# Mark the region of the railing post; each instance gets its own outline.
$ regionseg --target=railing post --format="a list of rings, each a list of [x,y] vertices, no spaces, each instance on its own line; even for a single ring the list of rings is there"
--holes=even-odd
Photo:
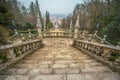
[[[79,29],[75,28],[74,35],[74,39],[78,38],[78,30]]]
[[[107,35],[104,35],[104,36],[101,42],[103,45],[105,43]]]
[[[18,32],[17,29],[14,30],[16,36],[17,34],[18,36]]]
[[[30,38],[32,34],[30,30],[30,29],[28,29],[29,35]]]
[[[90,34],[88,40],[89,41],[91,42],[92,40],[92,34]]]
[[[118,47],[120,47],[120,42],[118,42]]]
[[[96,37],[97,33],[97,31],[95,31],[94,35],[94,39]]]

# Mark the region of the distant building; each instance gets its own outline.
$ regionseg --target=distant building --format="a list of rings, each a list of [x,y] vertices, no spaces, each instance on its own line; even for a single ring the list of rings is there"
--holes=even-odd
[[[62,18],[59,18],[54,16],[50,18],[51,23],[52,22],[54,27],[58,27],[59,28],[61,26],[62,22]]]

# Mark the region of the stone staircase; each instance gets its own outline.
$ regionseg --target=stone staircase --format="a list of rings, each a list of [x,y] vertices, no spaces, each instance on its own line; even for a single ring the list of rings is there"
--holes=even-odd
[[[48,38],[50,39],[45,39],[44,42],[46,45],[45,44],[44,48],[40,49],[35,52],[31,54],[27,57],[21,61],[11,67],[11,68],[4,72],[1,72],[0,76],[0,80],[120,80],[120,75],[111,71],[107,66],[105,66],[98,62],[93,59],[84,53],[80,51],[79,50],[72,47],[69,45],[73,42],[72,41],[71,39],[53,38]]]

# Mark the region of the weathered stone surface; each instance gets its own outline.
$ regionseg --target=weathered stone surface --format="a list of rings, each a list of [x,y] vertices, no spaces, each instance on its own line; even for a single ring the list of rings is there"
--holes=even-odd
[[[66,68],[68,66],[65,64],[53,64],[53,68]]]
[[[68,74],[67,76],[67,80],[85,80],[85,75],[83,74]]]
[[[66,77],[63,75],[40,75],[33,77],[33,79],[31,80],[66,80]]]
[[[120,80],[120,75],[111,71],[109,68],[103,65],[90,57],[84,53],[74,48],[69,46],[72,41],[71,39],[63,39],[55,38],[57,39],[52,38],[50,39],[45,39],[44,42],[46,44],[44,48],[37,51],[33,53],[19,62],[15,65],[14,65],[3,74],[0,75],[0,80]]]
[[[0,80],[31,80],[29,79],[30,77],[31,76],[22,75],[18,75],[14,76],[16,75],[10,75],[12,76],[6,75],[8,76],[4,75],[6,76],[0,76]]]

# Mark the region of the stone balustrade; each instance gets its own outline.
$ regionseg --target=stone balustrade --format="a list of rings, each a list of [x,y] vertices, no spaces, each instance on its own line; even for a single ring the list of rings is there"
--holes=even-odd
[[[46,32],[48,33],[44,33],[44,38],[55,37],[60,37],[65,38],[63,37],[68,38],[72,38],[73,36],[73,34],[72,33],[62,32]]]
[[[15,34],[9,37],[8,39],[8,43],[16,43],[21,42],[19,43],[26,42],[38,39],[39,38],[37,33],[36,35],[34,34],[32,34],[30,29],[27,30],[29,31],[20,31],[18,32],[15,28]],[[36,30],[31,30],[34,31]]]
[[[116,71],[120,72],[120,47],[110,46],[111,45],[102,44],[91,42],[80,40],[76,39],[75,41],[74,39],[74,47],[78,48],[79,49],[86,53],[89,53],[87,54],[93,57],[98,61],[99,61],[108,66],[113,70]]]
[[[2,46],[0,46],[0,63],[1,61],[0,66],[0,70],[1,70],[5,68],[13,63],[14,63],[23,58],[30,53],[43,46],[42,40],[32,40],[34,41],[25,42],[21,43],[13,44]]]

